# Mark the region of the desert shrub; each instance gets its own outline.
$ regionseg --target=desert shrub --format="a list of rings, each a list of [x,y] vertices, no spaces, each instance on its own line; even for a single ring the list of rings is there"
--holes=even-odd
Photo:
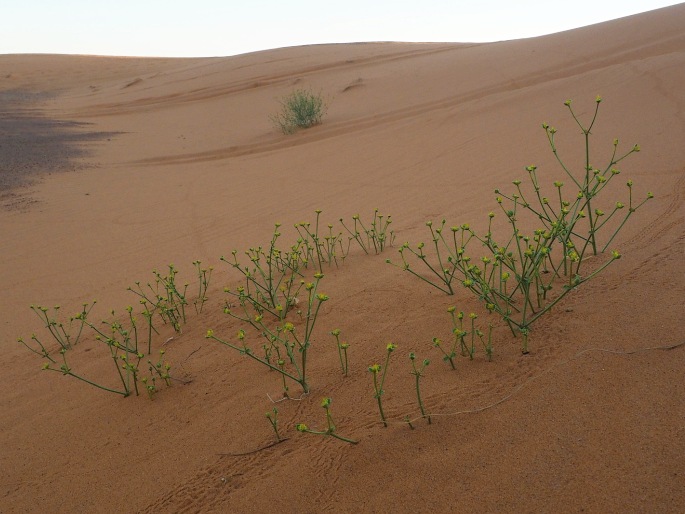
[[[284,97],[280,100],[281,108],[280,112],[272,116],[271,119],[275,126],[285,134],[292,134],[299,128],[307,128],[321,123],[322,119],[326,112],[327,106],[320,93],[314,93],[310,90],[298,89]]]
[[[605,252],[631,215],[654,195],[649,192],[641,202],[634,199],[632,179],[626,182],[626,200],[607,200],[603,194],[609,184],[614,185],[621,171],[614,166],[641,149],[637,144],[622,152],[618,152],[619,140],[615,138],[610,160],[606,166],[597,169],[590,159],[590,138],[602,98],[597,96],[594,114],[588,126],[583,125],[572,109],[570,99],[564,103],[585,138],[585,161],[583,169],[575,173],[559,156],[555,140],[556,129],[546,123],[542,125],[554,156],[571,182],[564,188],[564,182],[554,181],[551,194],[544,197],[535,165],[526,166],[531,186],[525,192],[521,180],[514,180],[515,191],[507,194],[495,189],[497,203],[511,229],[509,237],[499,241],[493,239],[492,224],[495,213],[490,211],[488,229],[485,234],[478,234],[467,224],[446,227],[446,219],[434,227],[432,221],[427,221],[435,256],[432,261],[424,250],[427,245],[421,242],[415,248],[406,243],[399,249],[402,261],[399,267],[449,295],[454,294],[453,282],[456,278],[485,304],[487,310],[499,314],[516,336],[517,331],[523,335],[523,353],[528,353],[527,338],[532,324],[552,308],[571,291],[594,277],[621,256],[615,249],[608,258],[592,260],[588,266],[584,266],[589,257]],[[521,216],[525,210],[539,223],[527,234],[523,232]],[[427,268],[427,273],[415,272],[406,256]],[[473,252],[482,252],[484,248],[486,253],[477,259],[472,259]],[[600,241],[600,233],[606,236]]]

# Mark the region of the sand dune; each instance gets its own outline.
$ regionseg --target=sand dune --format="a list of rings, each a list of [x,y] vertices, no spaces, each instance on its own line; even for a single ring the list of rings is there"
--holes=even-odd
[[[685,133],[685,3],[636,16],[544,37],[487,44],[368,43],[287,48],[227,58],[155,59],[44,55],[0,55],[1,187],[0,337],[7,386],[0,400],[0,512],[9,512],[409,512],[685,512],[685,348],[683,344],[685,277],[677,264],[684,253]],[[550,150],[541,122],[556,126],[560,154],[578,170],[584,165],[583,137],[562,102],[570,98],[581,119],[592,117],[596,94],[604,98],[591,136],[598,165],[610,159],[614,137],[625,150],[638,143],[642,150],[621,163],[621,182],[632,178],[635,198],[655,194],[629,221],[613,244],[624,256],[566,298],[534,327],[527,356],[503,323],[496,323],[493,362],[487,362],[482,349],[450,370],[430,340],[450,337],[449,304],[492,321],[476,298],[462,290],[450,297],[385,263],[403,242],[428,241],[427,220],[486,229],[496,187],[509,191],[513,180],[526,178],[525,165],[537,164],[543,188],[564,177]],[[319,208],[322,223],[371,217],[375,208],[394,219],[395,247],[373,256],[354,246],[342,265],[327,267],[320,288],[328,295],[315,329],[310,363],[311,395],[277,404],[284,442],[276,445],[265,415],[282,389],[279,376],[205,336],[208,329],[231,339],[241,326],[223,313],[226,287],[236,288],[241,276],[218,258],[269,243],[275,222],[282,223],[283,242],[295,241],[294,222],[313,221]],[[122,318],[137,299],[127,288],[174,262],[183,280],[196,287],[192,261],[215,267],[203,313],[192,311],[181,335],[161,326],[154,347],[163,347],[177,382],[155,395],[123,398],[41,369],[42,360],[15,342],[46,331],[28,305],[60,306],[64,313],[78,312],[82,303],[97,299],[91,320]],[[329,101],[328,114],[321,125],[287,136],[275,130],[268,118],[278,109],[278,99],[297,87],[319,92]],[[114,385],[108,349],[89,332],[70,354],[70,364],[86,376]],[[387,343],[397,343],[383,397],[391,426],[381,425],[367,366],[383,360]],[[418,415],[408,352],[431,360],[421,386],[433,423],[417,420],[412,431],[402,419]],[[338,431],[360,441],[357,445],[295,431],[295,423],[324,428],[323,396],[330,396]],[[338,327],[350,345],[350,376],[342,377],[331,330]]]

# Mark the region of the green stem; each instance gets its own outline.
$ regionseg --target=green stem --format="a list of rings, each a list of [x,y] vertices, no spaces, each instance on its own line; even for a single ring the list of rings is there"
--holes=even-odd
[[[213,339],[239,352],[248,356],[254,360],[263,364],[269,368],[278,372],[301,385],[304,393],[309,393],[309,387],[304,379],[304,375],[302,378],[298,378],[284,370],[255,355],[247,348],[241,348],[230,343],[222,340],[212,334],[205,337]]]
[[[66,371],[50,368],[46,368],[47,370],[52,371],[60,372],[61,374],[71,376],[75,378],[105,391],[106,391],[122,395],[122,396],[127,397],[130,393],[109,388],[93,382],[70,371]]]
[[[426,414],[422,400],[420,392],[420,378],[421,374],[417,372],[415,375],[415,381],[417,396],[418,401],[422,417],[427,418],[429,424],[432,424],[431,416]]]
[[[383,392],[382,389],[378,387],[377,374],[376,372],[373,373],[374,381],[374,387],[376,392],[375,396],[377,400],[378,405],[381,419],[385,428],[388,426],[383,410],[381,397]]]

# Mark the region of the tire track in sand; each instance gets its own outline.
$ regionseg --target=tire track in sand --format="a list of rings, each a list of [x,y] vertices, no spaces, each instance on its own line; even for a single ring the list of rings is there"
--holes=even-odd
[[[233,83],[204,87],[163,95],[151,96],[128,101],[97,104],[74,113],[70,117],[77,118],[104,117],[173,107],[183,104],[210,100],[220,97],[233,95],[254,89],[288,83],[296,79],[323,72],[370,66],[400,60],[411,59],[428,55],[452,51],[456,51],[476,45],[463,44],[465,45],[450,44],[432,48],[407,51],[402,51],[376,56],[338,61],[310,66],[275,74],[261,75]]]
[[[637,59],[646,59],[669,51],[674,39],[666,39],[625,53],[617,63],[615,55],[602,53],[595,55],[593,60],[573,63],[562,62],[558,66],[544,68],[535,73],[526,72],[515,80],[494,84],[489,87],[482,87],[432,101],[416,104],[384,113],[371,115],[333,124],[322,125],[310,132],[301,132],[292,137],[274,136],[268,140],[198,152],[159,156],[121,163],[122,165],[149,166],[202,163],[249,155],[265,153],[316,142],[352,133],[393,123],[409,118],[425,115],[435,111],[442,111],[471,102],[479,101],[489,96],[538,86],[542,83],[564,79]],[[431,51],[434,53],[462,49],[458,47]],[[685,35],[674,38],[685,45]],[[293,75],[288,73],[287,80],[292,79]],[[411,57],[418,56],[412,53]]]

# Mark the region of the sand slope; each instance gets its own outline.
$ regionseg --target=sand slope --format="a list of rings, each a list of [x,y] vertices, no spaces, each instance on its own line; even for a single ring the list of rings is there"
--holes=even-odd
[[[29,187],[12,190],[0,212],[1,268],[0,337],[7,386],[0,402],[0,512],[361,512],[455,511],[460,512],[685,512],[685,348],[643,350],[683,344],[685,278],[677,263],[684,251],[685,133],[685,4],[637,16],[541,38],[478,45],[377,43],[289,48],[228,58],[145,59],[36,55],[0,55],[4,115],[63,122],[50,147],[4,138],[41,162],[65,159]],[[480,304],[461,290],[451,298],[384,263],[397,249],[369,257],[356,247],[341,266],[328,269],[320,286],[330,297],[317,324],[310,362],[312,395],[277,405],[285,442],[250,454],[274,441],[265,415],[280,392],[280,378],[204,336],[208,328],[230,339],[240,326],[222,313],[225,286],[236,287],[239,276],[218,257],[269,242],[275,221],[283,224],[283,239],[294,240],[293,223],[314,220],[318,208],[324,223],[370,217],[375,207],[392,216],[398,243],[427,241],[426,220],[487,227],[487,213],[497,207],[492,191],[525,176],[524,166],[536,163],[544,187],[561,176],[540,124],[546,121],[557,128],[560,149],[574,166],[583,168],[582,138],[562,102],[570,98],[581,118],[591,116],[598,93],[604,98],[593,134],[598,162],[606,162],[615,136],[626,150],[638,142],[643,150],[621,164],[622,180],[633,179],[635,197],[656,196],[632,217],[614,244],[625,255],[602,275],[577,290],[535,327],[527,357],[505,327],[495,329],[495,361],[486,363],[482,350],[450,372],[430,340],[449,337],[448,305],[486,317]],[[29,304],[58,305],[71,314],[85,301],[98,300],[92,320],[120,314],[137,300],[126,288],[173,262],[194,288],[192,260],[216,267],[203,314],[192,313],[180,336],[165,327],[155,341],[164,348],[178,382],[149,401],[145,396],[123,399],[39,368],[43,361],[14,342],[42,329]],[[298,87],[321,91],[330,101],[324,124],[286,137],[268,122],[279,97]],[[91,336],[75,348],[71,363],[86,375],[113,384],[108,351]],[[381,360],[388,341],[398,343],[383,396],[391,426],[381,427],[367,367]],[[432,360],[423,380],[424,400],[434,416],[431,426],[419,420],[412,431],[401,419],[418,413],[407,353]],[[294,431],[295,422],[323,428],[321,397],[330,396],[338,431],[361,441],[355,446]],[[337,328],[350,343],[351,376],[342,378],[330,329]]]

